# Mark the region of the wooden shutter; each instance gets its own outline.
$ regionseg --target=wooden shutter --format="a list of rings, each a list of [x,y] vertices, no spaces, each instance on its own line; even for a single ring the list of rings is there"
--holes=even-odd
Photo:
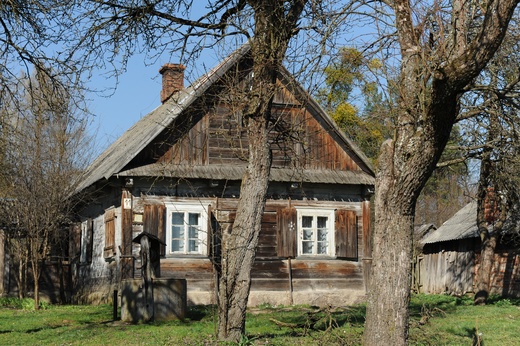
[[[87,243],[85,244],[86,246],[86,262],[88,263],[92,263],[93,249],[93,219],[89,218],[87,221],[86,228],[86,237]]]
[[[157,204],[144,205],[143,224],[143,231],[151,234],[156,236],[165,243],[166,241],[166,234],[165,209],[165,205]],[[166,255],[165,245],[161,245],[160,252],[161,257]]]
[[[104,257],[107,258],[114,256],[116,254],[115,241],[115,210],[116,209],[112,208],[105,211],[104,221],[105,225],[105,238]]]
[[[69,248],[69,256],[71,259],[71,261],[75,261],[79,262],[80,255],[81,251],[80,249],[81,243],[81,224],[80,222],[76,222],[71,225],[70,229]]]
[[[207,205],[207,236],[206,240],[207,246],[207,252],[208,256],[212,256],[214,243],[213,238],[215,234],[214,230],[215,224],[215,222],[213,222],[212,211],[211,205]]]
[[[337,210],[335,214],[335,237],[336,257],[355,259],[358,257],[358,247],[357,224],[357,217],[355,211],[345,210]]]
[[[297,214],[295,208],[279,208],[277,211],[277,253],[279,257],[287,258],[290,257],[292,258],[296,257],[297,251]]]

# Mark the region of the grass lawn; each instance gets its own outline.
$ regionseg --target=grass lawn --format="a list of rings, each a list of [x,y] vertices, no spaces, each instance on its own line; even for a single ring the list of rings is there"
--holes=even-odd
[[[214,307],[197,307],[191,308],[185,321],[156,322],[149,324],[128,324],[112,320],[112,307],[107,305],[97,306],[47,306],[37,311],[31,310],[31,302],[5,298],[0,298],[0,345],[214,345],[218,345],[215,339],[216,316]],[[520,341],[520,300],[495,299],[487,306],[473,306],[471,299],[437,295],[419,295],[413,297],[411,304],[410,345],[473,345],[479,336],[482,345],[489,346],[497,345],[506,346],[518,345]],[[339,309],[326,310],[303,306],[291,307],[262,306],[249,311],[246,324],[247,336],[241,344],[249,345],[361,345],[365,310],[363,304]]]

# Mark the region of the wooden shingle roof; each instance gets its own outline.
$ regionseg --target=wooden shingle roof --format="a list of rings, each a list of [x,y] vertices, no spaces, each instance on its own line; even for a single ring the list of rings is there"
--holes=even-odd
[[[242,46],[207,74],[200,78],[187,88],[181,90],[174,95],[167,101],[142,118],[137,122],[102,153],[88,168],[85,174],[85,178],[78,187],[76,191],[80,191],[100,180],[109,178],[113,175],[118,173],[142,150],[150,143],[186,109],[232,66],[249,51],[249,46]]]
[[[152,164],[120,172],[118,175],[125,177],[180,177],[194,179],[235,180],[241,180],[245,171],[245,165],[205,165],[197,166],[159,164]],[[299,182],[354,185],[374,185],[374,178],[361,171],[319,170],[280,168],[272,168],[269,181],[284,182]]]

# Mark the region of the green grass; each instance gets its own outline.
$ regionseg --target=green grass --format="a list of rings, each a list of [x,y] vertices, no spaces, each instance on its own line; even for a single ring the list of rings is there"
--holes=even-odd
[[[0,345],[218,345],[215,339],[216,311],[212,306],[191,308],[185,321],[156,322],[149,324],[128,324],[112,320],[112,307],[108,305],[96,306],[62,306],[42,305],[42,309],[34,311],[32,300],[0,298]],[[520,301],[492,298],[491,304],[484,306],[473,306],[471,298],[459,298],[441,295],[419,295],[413,297],[410,307],[410,345],[473,345],[478,335],[485,346],[499,345],[508,346],[517,345],[520,332]],[[360,345],[366,308],[362,305],[330,310],[306,306],[278,307],[264,305],[249,311],[246,324],[247,336],[241,341],[242,345]]]

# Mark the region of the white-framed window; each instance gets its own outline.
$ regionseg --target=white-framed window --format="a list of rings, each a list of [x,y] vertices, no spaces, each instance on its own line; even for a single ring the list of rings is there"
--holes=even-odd
[[[298,250],[298,256],[335,256],[335,231],[334,227],[335,223],[334,213],[334,209],[325,209],[321,210],[313,209],[303,209],[297,208]]]
[[[167,204],[166,241],[166,254],[198,255],[207,255],[208,230],[208,216],[207,209],[199,204]]]

